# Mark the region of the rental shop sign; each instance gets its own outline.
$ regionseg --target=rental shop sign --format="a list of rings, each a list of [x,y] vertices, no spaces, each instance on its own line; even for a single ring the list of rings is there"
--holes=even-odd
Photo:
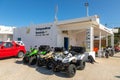
[[[37,30],[35,32],[36,36],[48,36],[49,34],[48,30],[52,29],[50,28],[52,27],[46,27],[42,28],[38,28],[34,29]]]

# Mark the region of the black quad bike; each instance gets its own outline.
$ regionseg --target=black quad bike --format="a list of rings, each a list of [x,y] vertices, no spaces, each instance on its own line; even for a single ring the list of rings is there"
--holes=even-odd
[[[104,49],[106,59],[107,58],[109,58],[109,56],[113,57],[114,55],[114,49],[111,47],[109,46]]]
[[[109,46],[109,56],[113,57],[115,52],[114,48],[111,47],[113,46]]]

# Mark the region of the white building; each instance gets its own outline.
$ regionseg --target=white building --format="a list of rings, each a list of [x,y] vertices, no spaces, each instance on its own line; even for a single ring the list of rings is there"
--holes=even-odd
[[[118,33],[119,29],[118,28],[116,29],[112,29],[114,33]]]
[[[13,40],[13,29],[16,27],[4,26],[0,25],[0,41],[2,41]]]
[[[81,46],[86,47],[87,52],[85,53],[89,53],[89,54],[94,56],[95,59],[95,53],[93,49],[94,49],[94,37],[97,36],[99,37],[99,51],[101,51],[101,41],[102,37],[100,36],[106,36],[111,35],[111,45],[114,46],[114,41],[113,36],[114,36],[112,31],[113,30],[109,29],[101,24],[100,25],[99,18],[96,14],[95,16],[91,16],[87,17],[74,19],[62,21],[57,21],[53,23],[37,25],[32,25],[28,27],[26,27],[16,28],[14,32],[14,36],[13,36],[15,40],[22,40],[26,46],[27,50],[29,50],[30,46],[33,46],[38,45],[36,46],[45,45],[50,45],[52,47],[58,46],[59,47],[65,47],[67,50],[71,45],[74,46]],[[108,43],[108,41],[106,44],[107,47]],[[107,38],[106,39],[107,41]]]

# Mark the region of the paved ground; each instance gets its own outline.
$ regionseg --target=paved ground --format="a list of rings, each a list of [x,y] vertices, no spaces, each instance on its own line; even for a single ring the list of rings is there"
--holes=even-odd
[[[40,68],[36,66],[33,66],[31,67],[23,64],[21,60],[23,59],[12,58],[8,59],[0,60],[0,80],[120,80],[120,53],[117,54],[116,53],[114,57],[110,57],[109,59],[103,58],[98,58],[96,59],[97,63],[93,64],[87,63],[86,66],[85,70],[79,71],[78,69],[76,75],[72,78],[70,78],[66,77],[65,73],[55,73],[50,70],[48,70],[44,68]]]

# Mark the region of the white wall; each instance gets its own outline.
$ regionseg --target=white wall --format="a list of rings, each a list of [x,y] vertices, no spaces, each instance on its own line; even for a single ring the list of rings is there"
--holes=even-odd
[[[0,34],[13,34],[13,31],[15,27],[7,26],[0,25]]]
[[[7,35],[3,35],[3,41],[6,41],[7,39]]]
[[[86,37],[85,31],[80,32],[78,31],[73,31],[75,32],[70,31],[69,34],[70,41],[70,45],[75,46],[83,46],[81,47],[85,46],[85,45],[86,41],[85,43]]]
[[[27,50],[29,50],[30,46],[34,47],[36,44],[39,48],[40,45],[51,45],[49,46],[53,47],[57,46],[57,39],[56,41],[57,37],[57,33],[54,31],[56,31],[56,27],[52,24],[47,24],[43,25],[35,25],[27,27],[17,28],[15,29],[13,37],[15,41],[16,40],[19,38],[21,38],[25,45]],[[44,31],[50,35],[42,36],[36,36],[36,32],[42,32],[40,31]],[[50,29],[40,30],[36,30],[36,28],[42,29],[40,28],[45,28],[46,27],[50,27]],[[28,30],[28,34],[27,32]]]
[[[76,46],[77,42],[76,44],[76,34],[74,32],[70,31],[69,32],[69,36],[70,40],[69,38],[70,42],[70,45],[75,46]]]
[[[7,41],[8,39],[13,40],[12,35],[13,34],[0,34],[0,41]],[[11,37],[10,38],[10,36],[11,36]]]
[[[59,29],[57,33],[58,34],[57,37],[57,46],[62,47],[64,47],[64,37],[61,30]]]
[[[62,33],[62,32],[59,28],[57,39],[58,39],[57,44],[58,42],[58,46],[63,47],[64,47],[64,37],[68,37],[69,39],[69,46],[72,46],[70,45],[75,46],[85,46],[86,42],[85,43],[86,37],[86,32],[85,31],[79,32],[78,30],[74,31],[76,30],[72,31],[70,31],[72,30],[68,31],[68,34],[64,33]]]
[[[15,27],[8,26],[0,25],[0,41],[7,41],[8,39],[13,40],[12,35],[13,37],[13,31]]]
[[[76,45],[79,46],[85,47],[86,41],[86,32],[84,31],[85,32],[81,32],[77,34],[76,35]]]

